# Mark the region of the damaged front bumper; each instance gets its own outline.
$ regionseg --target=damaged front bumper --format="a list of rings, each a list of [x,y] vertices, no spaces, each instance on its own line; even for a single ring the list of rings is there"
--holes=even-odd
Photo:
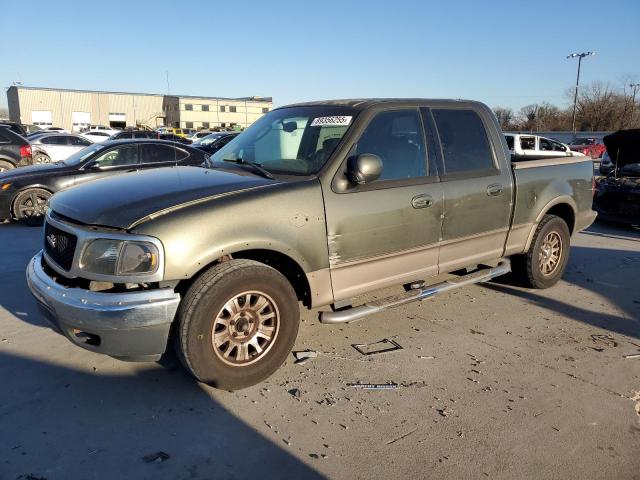
[[[159,359],[166,349],[170,328],[175,316],[180,300],[179,294],[170,289],[154,289],[119,293],[105,292],[95,292],[79,288],[69,288],[59,284],[47,274],[42,264],[42,251],[29,262],[26,274],[28,286],[36,299],[42,312],[52,325],[55,330],[64,335],[73,343],[83,348],[124,360],[137,361],[153,361]]]

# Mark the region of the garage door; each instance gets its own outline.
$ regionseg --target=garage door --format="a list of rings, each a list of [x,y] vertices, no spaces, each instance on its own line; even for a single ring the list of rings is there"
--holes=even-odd
[[[90,118],[90,112],[72,112],[72,122],[73,128],[72,126],[73,131],[82,131],[89,128],[91,123]]]
[[[32,111],[32,124],[36,125],[42,128],[50,127],[54,125],[52,125],[52,115],[51,111]]]

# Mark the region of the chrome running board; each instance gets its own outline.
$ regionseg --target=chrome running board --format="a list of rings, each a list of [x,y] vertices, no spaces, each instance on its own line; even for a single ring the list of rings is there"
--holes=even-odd
[[[496,277],[509,273],[511,270],[510,260],[504,258],[495,268],[483,269],[427,287],[411,290],[406,293],[366,303],[360,306],[350,308],[338,311],[326,312],[320,312],[320,322],[326,324],[334,324],[351,322],[372,314],[378,313],[388,309],[416,301],[423,300],[444,292],[469,285],[488,281]]]

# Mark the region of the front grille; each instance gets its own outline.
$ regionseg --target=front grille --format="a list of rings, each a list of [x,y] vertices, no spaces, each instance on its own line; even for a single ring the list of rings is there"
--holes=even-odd
[[[45,226],[45,237],[44,248],[47,255],[60,267],[66,271],[70,270],[72,264],[77,242],[77,237],[70,233],[66,232],[46,223]]]

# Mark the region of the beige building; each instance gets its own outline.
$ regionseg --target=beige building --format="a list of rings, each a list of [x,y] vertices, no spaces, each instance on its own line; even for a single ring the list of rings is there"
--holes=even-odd
[[[52,126],[64,128],[71,131],[78,131],[91,125],[104,125],[116,128],[147,126],[153,128],[160,126],[169,126],[186,128],[203,129],[218,127],[246,127],[272,108],[272,99],[268,97],[225,98],[184,96],[60,89],[17,86],[11,86],[7,91],[10,121],[26,124],[34,124],[43,128]]]

